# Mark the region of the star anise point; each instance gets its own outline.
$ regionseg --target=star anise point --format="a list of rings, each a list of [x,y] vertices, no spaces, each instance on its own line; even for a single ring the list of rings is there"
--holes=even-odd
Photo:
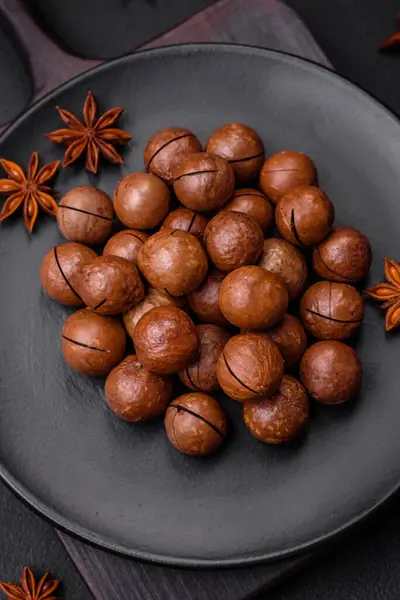
[[[21,579],[21,584],[17,585],[5,582],[4,581],[0,582],[0,590],[4,592],[8,600],[58,600],[54,593],[60,584],[60,580],[53,580],[49,579],[49,574],[46,572],[37,583],[31,569],[28,567],[24,567]]]
[[[377,283],[363,292],[380,303],[380,308],[386,310],[386,331],[391,331],[400,325],[400,263],[385,256],[384,263],[385,276],[388,282]]]
[[[57,209],[57,205],[54,199],[48,192],[53,190],[44,184],[53,178],[61,161],[57,161],[44,165],[38,172],[39,160],[38,152],[33,152],[28,163],[26,174],[20,166],[13,162],[4,159],[0,159],[0,164],[8,175],[8,179],[0,179],[0,193],[9,194],[4,204],[0,214],[0,221],[3,221],[16,212],[19,207],[23,204],[24,223],[30,234],[33,229],[38,216],[39,206],[46,212],[56,217]]]
[[[97,118],[97,105],[93,93],[89,90],[84,104],[83,115],[83,122],[68,111],[57,106],[57,110],[61,118],[67,126],[67,128],[56,130],[44,135],[55,143],[67,145],[67,149],[63,163],[64,168],[72,164],[86,151],[86,160],[85,165],[87,170],[96,174],[98,171],[100,154],[109,161],[115,164],[123,164],[124,160],[113,146],[126,144],[132,136],[124,130],[112,127],[123,111],[122,107],[111,108]]]

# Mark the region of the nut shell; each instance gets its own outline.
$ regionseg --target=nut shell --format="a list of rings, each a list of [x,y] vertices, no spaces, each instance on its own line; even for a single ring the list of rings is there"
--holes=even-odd
[[[287,313],[284,317],[281,323],[266,332],[271,341],[278,347],[283,357],[286,369],[292,367],[299,363],[300,360],[307,348],[307,337],[304,328],[297,318]]]
[[[317,171],[314,163],[306,154],[294,151],[282,151],[268,158],[262,167],[260,174],[260,185],[262,190],[270,200],[277,204],[282,197],[294,187],[316,185],[317,177]]]
[[[125,352],[126,338],[125,332],[119,321],[111,317],[105,317],[83,308],[71,315],[65,322],[62,334],[62,352],[67,363],[79,373],[90,376],[98,376],[105,375],[122,360]]]
[[[308,271],[306,261],[300,250],[285,240],[278,238],[269,238],[264,240],[263,252],[258,265],[267,271],[275,274],[281,278],[285,284],[289,295],[289,301],[297,298],[302,292],[306,283]]]
[[[203,152],[189,155],[182,160],[176,172],[176,176],[173,185],[176,196],[183,205],[190,209],[198,211],[214,211],[218,210],[226,203],[233,193],[235,182],[234,172],[230,164],[224,159],[217,155]]]
[[[85,265],[81,268],[77,286],[79,294],[87,306],[100,314],[109,315],[114,315],[125,312],[144,298],[144,287],[138,271],[134,265],[123,258],[115,256],[102,256],[95,258],[92,262]]]
[[[244,405],[243,410],[244,421],[251,434],[264,443],[277,444],[290,441],[301,433],[308,422],[309,414],[309,402],[307,394],[303,386],[295,378],[285,375],[282,380],[278,391],[270,398],[266,398],[256,402],[249,402]]]
[[[132,338],[136,325],[143,315],[153,308],[164,306],[174,306],[180,308],[184,306],[185,302],[184,298],[173,297],[165,292],[153,288],[149,288],[146,297],[140,302],[123,315],[123,320],[125,328],[129,336]]]
[[[230,339],[225,346],[217,362],[217,375],[219,383],[225,393],[231,398],[242,402],[273,395],[278,389],[284,373],[284,366],[283,359],[277,347],[265,335],[258,333],[236,335]]]
[[[182,207],[173,211],[167,216],[162,225],[161,230],[169,229],[170,230],[179,229],[191,234],[202,240],[204,232],[208,222],[208,219],[202,214],[192,210]]]
[[[127,229],[117,233],[109,239],[103,250],[103,256],[118,256],[127,260],[137,266],[137,259],[139,251],[144,242],[148,239],[149,235],[142,231],[129,229]]]
[[[338,404],[348,401],[357,393],[362,381],[362,364],[356,352],[350,347],[338,341],[322,341],[310,346],[303,356],[300,366],[300,377],[302,383],[314,399],[325,404]]]
[[[211,454],[221,445],[225,438],[227,429],[227,419],[219,403],[212,397],[202,393],[189,393],[181,396],[172,401],[167,410],[165,418],[165,426],[168,439],[175,448],[184,454],[196,456],[205,456]]]
[[[229,324],[228,320],[224,317],[219,307],[219,290],[222,282],[226,275],[216,269],[212,269],[203,282],[197,289],[189,293],[186,298],[191,309],[200,321],[217,325],[224,326]]]
[[[196,328],[190,317],[180,309],[170,306],[156,307],[144,314],[135,327],[133,334],[133,340],[137,356],[140,361],[149,371],[163,375],[173,374],[183,370],[198,358],[199,341]]]
[[[274,208],[270,201],[258,190],[249,188],[242,188],[234,191],[233,195],[229,202],[223,207],[223,210],[229,210],[244,213],[253,218],[258,222],[264,234],[267,234],[273,226],[274,222]]]
[[[214,131],[211,135],[206,145],[206,151],[216,154],[224,158],[231,163],[234,170],[237,184],[241,185],[257,177],[264,161],[265,155],[264,146],[262,141],[255,130],[246,125],[234,123],[230,123],[223,126]]]
[[[362,297],[354,287],[346,284],[323,281],[311,286],[302,297],[300,308],[301,319],[304,326],[313,336],[319,339],[345,340],[356,334],[361,326],[364,315],[364,305]]]
[[[112,202],[106,193],[92,186],[80,186],[69,191],[59,202],[57,214],[57,221],[61,232],[66,239],[84,244],[95,245],[103,243],[111,234],[114,216],[114,211]]]
[[[321,278],[336,282],[352,283],[360,281],[367,275],[371,265],[372,257],[372,253],[370,244],[367,238],[357,230],[352,228],[335,228],[335,230],[313,250],[313,267],[315,271]]]
[[[157,375],[146,370],[134,354],[125,358],[118,366],[114,368],[108,376],[105,385],[105,397],[110,408],[117,416],[124,420],[135,423],[152,419],[164,413],[171,399],[173,390],[173,377]]]
[[[141,248],[138,258],[138,265],[141,272],[152,287],[163,290],[173,296],[180,296],[188,293],[198,287],[206,276],[208,268],[208,260],[201,243],[192,235],[180,230],[163,230],[150,237]]]
[[[258,329],[267,329],[276,325],[282,320],[288,307],[288,295],[285,285],[279,277],[257,266],[248,266],[237,269],[226,276],[221,285],[219,293],[219,304],[222,314],[227,318],[229,322],[241,328]]]
[[[277,227],[280,233],[286,240],[295,245],[300,246],[311,246],[319,243],[329,234],[332,228],[334,219],[334,208],[332,203],[325,193],[317,187],[310,186],[308,187],[298,187],[293,189],[282,198],[276,208],[275,214]]]
[[[183,384],[192,389],[198,391],[209,392],[217,390],[221,387],[218,381],[216,367],[218,359],[225,345],[230,338],[230,334],[225,330],[218,326],[210,324],[204,324],[197,327],[199,342],[199,357],[198,361],[187,366],[185,370],[179,373],[179,377]]]
[[[184,157],[190,154],[201,152],[202,146],[200,142],[194,134],[188,129],[177,127],[170,127],[161,130],[152,136],[147,145],[144,152],[144,163],[147,170],[159,177],[168,184],[172,184],[174,180],[176,171]]]
[[[263,246],[263,233],[258,223],[251,217],[243,213],[231,211],[222,211],[215,216],[207,225],[204,235],[204,240],[208,254],[211,260],[218,269],[224,272],[230,272],[237,268],[245,265],[254,264],[259,258],[262,252]]]
[[[115,211],[120,221],[127,227],[133,229],[151,229],[158,226],[161,223],[168,213],[170,201],[170,192],[168,186],[160,179],[151,173],[133,172],[119,181],[114,194],[114,205]]]
[[[80,269],[83,265],[92,261],[97,256],[95,252],[89,248],[81,244],[71,242],[56,246],[47,252],[42,262],[40,273],[41,282],[44,289],[48,296],[64,305],[77,307],[85,305],[75,288],[75,281],[79,274]]]

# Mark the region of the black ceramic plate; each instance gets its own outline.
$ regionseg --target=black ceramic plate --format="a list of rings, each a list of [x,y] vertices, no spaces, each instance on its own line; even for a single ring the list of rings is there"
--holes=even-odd
[[[39,269],[45,251],[61,241],[55,220],[41,219],[33,236],[27,234],[20,219],[2,224],[0,231],[0,451],[1,475],[17,493],[58,525],[104,547],[137,557],[178,565],[205,566],[239,565],[284,556],[321,542],[360,519],[390,495],[400,485],[399,337],[384,334],[383,312],[367,305],[365,324],[358,346],[365,368],[365,381],[358,401],[343,407],[315,406],[306,439],[294,446],[270,447],[257,442],[244,428],[239,402],[223,400],[231,419],[231,435],[222,452],[203,460],[184,457],[169,446],[161,422],[134,427],[115,419],[103,401],[103,382],[77,375],[66,366],[60,352],[60,332],[68,311],[45,297],[40,288]],[[112,194],[118,180],[127,173],[143,168],[143,150],[149,137],[159,128],[177,124],[194,130],[204,142],[215,127],[231,121],[248,123],[262,135],[268,155],[281,149],[299,149],[311,155],[318,165],[320,185],[335,202],[338,222],[359,227],[370,238],[374,253],[370,282],[382,280],[383,256],[399,257],[398,235],[400,218],[400,122],[368,95],[335,74],[300,59],[270,51],[244,47],[209,45],[173,47],[136,54],[89,72],[53,93],[27,112],[0,140],[0,156],[25,164],[34,149],[45,162],[62,157],[62,150],[45,139],[43,134],[60,126],[55,104],[79,112],[89,88],[98,96],[102,108],[124,105],[123,126],[134,135],[122,168],[106,165],[96,178],[80,167],[65,169],[56,182],[61,192],[78,185],[92,183]]]

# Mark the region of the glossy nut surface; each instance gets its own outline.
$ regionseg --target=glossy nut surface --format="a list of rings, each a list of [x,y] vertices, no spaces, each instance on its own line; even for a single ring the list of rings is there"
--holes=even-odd
[[[97,314],[87,309],[82,309],[71,315],[64,324],[62,335],[62,352],[67,363],[79,373],[90,376],[98,376],[105,375],[122,360],[125,351],[126,339],[125,331],[119,321],[111,317],[105,317]]]
[[[266,271],[260,267],[251,265],[237,269],[231,273],[223,280],[219,292],[219,305],[222,313],[230,323],[240,328],[259,329],[267,329],[276,325],[283,319],[288,307],[288,293],[282,280],[272,273]]]
[[[305,352],[300,365],[300,379],[305,388],[314,399],[325,404],[339,404],[349,401],[357,392],[361,385],[362,377],[362,364],[356,352],[347,345],[337,341],[321,341],[313,345]]]
[[[80,296],[87,306],[100,314],[109,315],[116,315],[125,312],[144,298],[144,286],[136,266],[125,259],[115,256],[101,256],[86,264],[81,268],[77,288]]]
[[[90,245],[95,245],[103,243],[111,234],[114,217],[114,210],[112,202],[106,193],[92,186],[80,186],[69,191],[59,202],[57,214],[57,221],[61,232],[67,240]]]
[[[194,235],[178,230],[163,230],[150,237],[141,248],[138,257],[138,265],[141,272],[152,287],[163,290],[173,296],[182,296],[197,288],[205,278],[208,268],[208,260],[202,245]]]
[[[268,238],[264,240],[263,252],[259,261],[258,265],[267,271],[275,274],[281,278],[285,284],[291,301],[296,298],[302,293],[306,283],[308,271],[306,260],[300,250],[285,240],[278,238]]]
[[[198,356],[199,342],[196,328],[190,317],[180,309],[170,306],[162,306],[153,309],[143,315],[135,327],[133,334],[133,340],[137,356],[140,361],[149,371],[163,375],[176,373],[185,369],[188,365],[197,360]]]
[[[171,402],[167,410],[165,418],[165,428],[169,440],[176,449],[185,454],[193,456],[206,456],[215,451],[225,440],[227,429],[227,419],[219,403],[212,397],[202,393],[191,393],[182,395]]]
[[[193,132],[187,129],[179,127],[168,127],[155,133],[149,141],[144,152],[144,160],[145,168],[150,172],[159,177],[168,184],[172,184],[174,180],[176,171],[184,157],[190,154],[201,152],[202,148],[201,144]]]
[[[135,423],[152,419],[164,413],[173,393],[173,381],[171,376],[163,376],[152,373],[145,369],[135,355],[129,355],[108,375],[105,385],[105,397],[110,408],[117,416],[124,420]]]
[[[260,184],[261,188],[268,198],[276,204],[289,191],[294,187],[315,185],[317,178],[317,171],[314,163],[307,155],[301,152],[291,151],[282,151],[268,158],[262,167],[260,174]]]
[[[278,391],[270,398],[266,398],[256,402],[248,402],[243,405],[243,416],[245,424],[252,435],[264,443],[277,444],[290,441],[299,435],[307,424],[309,416],[309,403],[306,391],[299,381],[292,377],[285,375],[282,380]]]
[[[251,217],[243,213],[231,211],[224,211],[217,214],[207,225],[204,235],[204,241],[209,258],[220,271],[229,272],[244,265],[253,264],[258,260],[262,252],[263,246],[263,233],[258,223]]]
[[[41,282],[44,289],[48,296],[64,305],[77,307],[85,305],[75,288],[77,279],[82,266],[92,261],[97,256],[95,252],[89,248],[81,244],[71,242],[58,245],[47,252],[42,262],[40,273]]]
[[[179,373],[179,377],[183,384],[192,389],[198,391],[209,392],[217,390],[220,388],[217,376],[217,362],[222,351],[225,345],[231,337],[228,331],[216,325],[210,324],[205,324],[196,326],[199,340],[199,360],[187,366],[185,370]]]
[[[335,228],[333,232],[313,250],[313,269],[321,278],[336,282],[353,283],[360,281],[367,275],[371,265],[372,257],[371,247],[368,239],[362,234],[354,228]]]
[[[345,340],[356,334],[360,328],[364,317],[364,302],[359,292],[352,285],[322,281],[311,286],[302,297],[300,305],[300,314],[303,325],[315,338],[323,339]]]
[[[241,185],[256,178],[263,164],[265,156],[264,146],[262,141],[255,130],[246,125],[237,123],[230,123],[216,129],[211,135],[206,145],[206,151],[216,154],[226,159],[233,167],[237,185]]]
[[[220,386],[229,397],[242,402],[273,395],[279,387],[284,371],[284,365],[282,356],[277,347],[265,335],[257,333],[250,333],[236,335],[230,339],[225,346],[217,362],[217,375]]]
[[[298,246],[311,246],[320,243],[330,232],[332,228],[334,219],[334,208],[332,203],[325,193],[317,187],[310,186],[294,188],[281,199],[275,211],[276,223],[278,229],[281,235],[289,242]]]

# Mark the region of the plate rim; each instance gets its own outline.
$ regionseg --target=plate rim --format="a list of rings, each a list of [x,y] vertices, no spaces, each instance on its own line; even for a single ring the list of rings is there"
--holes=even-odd
[[[100,535],[81,525],[74,519],[68,518],[29,490],[23,483],[8,470],[0,460],[0,478],[13,493],[18,498],[36,513],[61,531],[85,543],[89,543],[98,548],[115,554],[165,566],[204,569],[233,568],[264,564],[294,556],[332,541],[362,522],[390,499],[400,487],[400,474],[396,484],[372,505],[338,527],[317,537],[287,549],[264,553],[249,557],[221,559],[201,559],[177,557],[134,549],[107,540],[105,535]],[[92,74],[105,72],[117,65],[134,60],[140,60],[142,56],[161,55],[178,52],[199,51],[203,49],[218,50],[273,57],[292,63],[304,64],[313,70],[319,71],[367,97],[373,104],[381,109],[400,127],[400,117],[384,102],[346,76],[340,74],[326,66],[307,58],[300,57],[292,53],[254,45],[218,42],[174,44],[148,49],[138,50],[90,68],[58,86],[37,100],[0,134],[0,145],[26,120],[39,108],[61,92],[69,89]]]

